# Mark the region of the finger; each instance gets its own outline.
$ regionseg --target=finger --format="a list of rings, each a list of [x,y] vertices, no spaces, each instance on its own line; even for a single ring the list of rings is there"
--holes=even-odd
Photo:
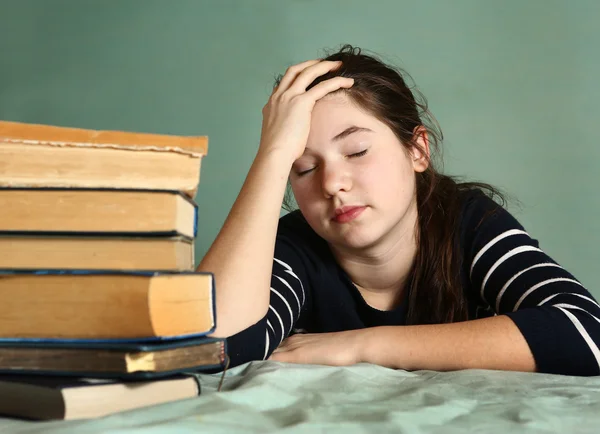
[[[274,90],[273,93],[286,90],[290,85],[304,69],[320,62],[317,58],[313,60],[309,60],[289,67],[284,74],[278,85]]]
[[[275,351],[266,359],[269,360],[276,361],[280,361],[280,359],[281,355]]]
[[[294,94],[299,94],[305,92],[307,87],[318,77],[338,68],[342,62],[340,61],[323,61],[310,66],[301,71],[294,82],[290,86],[288,91]]]
[[[354,83],[354,79],[346,77],[342,77],[338,76],[328,80],[326,80],[318,84],[309,90],[305,95],[315,102],[322,98],[328,94],[343,88],[344,89],[350,88]]]
[[[274,352],[267,360],[268,360],[280,362],[292,362],[293,360],[291,353],[285,352],[275,354]]]
[[[286,339],[276,348],[275,349],[273,352],[274,353],[280,352],[287,351],[289,350],[288,345],[287,339]]]

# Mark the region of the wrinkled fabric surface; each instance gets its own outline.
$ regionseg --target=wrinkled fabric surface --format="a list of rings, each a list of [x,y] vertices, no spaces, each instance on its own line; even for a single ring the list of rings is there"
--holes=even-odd
[[[203,393],[196,398],[139,409],[90,420],[38,422],[0,417],[0,433],[198,433],[272,433],[455,433],[474,432],[497,433],[515,432],[532,433],[600,433],[600,377],[577,377],[479,370],[469,370],[445,373],[429,371],[408,372],[367,364],[344,367],[287,364],[268,361],[248,363],[227,371],[221,392],[216,392],[222,374],[198,374]]]

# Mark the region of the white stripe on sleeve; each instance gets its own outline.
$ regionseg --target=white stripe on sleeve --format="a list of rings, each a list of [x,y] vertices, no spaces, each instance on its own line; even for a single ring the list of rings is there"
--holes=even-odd
[[[280,297],[281,299],[285,304],[288,309],[290,316],[290,330],[291,332],[291,328],[294,322],[294,316],[291,308],[288,302],[287,301],[278,291],[271,287],[270,290]]]
[[[270,309],[274,312],[280,323],[281,329],[281,336],[280,343],[283,339],[284,334],[285,336],[285,328],[282,320],[280,316],[276,310],[271,306],[269,306],[269,310]]]
[[[538,248],[531,246],[526,245],[524,246],[520,246],[512,250],[505,254],[499,259],[497,260],[484,277],[481,288],[481,296],[485,301],[484,292],[485,286],[492,273],[505,261],[511,257],[515,256],[515,255],[529,251],[537,251],[542,252],[542,250]]]
[[[562,292],[560,293],[554,294],[546,298],[539,303],[538,302],[538,306],[544,305],[545,304],[550,300],[557,296],[562,295],[570,295],[579,297],[588,301],[600,308],[600,306],[596,301],[591,298],[581,294],[573,293],[568,293]],[[578,281],[577,283],[581,286],[581,285]]]
[[[285,268],[290,271],[292,271],[292,268],[286,263],[276,258],[274,258],[274,262],[275,261],[281,265]]]
[[[595,343],[589,335],[584,327],[577,318],[577,317],[567,310],[559,307],[560,310],[569,318],[576,328],[589,347],[595,358],[600,370],[600,351]]]
[[[298,306],[298,311],[302,310],[301,309],[301,305],[297,295],[291,286],[287,281],[280,277],[274,274],[273,275],[273,276],[280,280],[292,293],[294,296],[297,302]]]
[[[580,283],[573,279],[567,278],[552,278],[554,279],[549,279],[541,282],[535,285],[523,293],[513,308],[513,312],[517,311],[519,307],[526,297],[539,288],[545,285],[556,282],[563,281],[575,283],[581,285]],[[559,294],[554,294],[557,295]]]
[[[559,303],[552,306],[555,307],[569,309],[573,309],[585,312],[589,315],[599,323],[600,323],[600,319],[593,315],[589,312],[581,307],[570,304],[564,303]]]
[[[530,270],[540,267],[556,267],[563,268],[559,265],[554,263],[542,263],[540,264],[536,264],[521,271],[516,274],[509,280],[506,283],[499,292],[496,299],[496,312],[500,312],[500,305],[501,299],[503,295],[508,288],[516,278]]]
[[[270,340],[268,330],[266,330],[265,333],[265,351],[263,356],[263,360],[266,360],[267,358],[268,353],[270,345]]]
[[[512,229],[505,232],[497,236],[486,244],[475,256],[472,263],[471,268],[471,274],[476,263],[483,255],[486,251],[499,241],[507,237],[514,235],[523,234],[529,236],[525,231],[520,230],[516,229]]]
[[[302,299],[302,304],[304,304],[305,300],[305,293],[302,282],[299,277],[295,274],[290,266],[286,263],[276,258],[273,258],[274,260],[285,268],[285,272],[297,279],[300,284],[302,292],[303,300]]]

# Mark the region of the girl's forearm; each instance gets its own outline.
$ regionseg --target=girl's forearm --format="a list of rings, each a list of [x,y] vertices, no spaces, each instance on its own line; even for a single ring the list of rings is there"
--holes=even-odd
[[[435,370],[442,371],[466,369],[490,369],[524,371],[532,372],[536,370],[536,364],[528,345],[520,331],[510,318],[501,315],[489,318],[448,324],[404,326],[390,326],[362,329],[361,361],[372,363],[393,368],[411,370]]]
[[[269,288],[276,233],[281,206],[292,161],[285,155],[274,152],[266,154],[258,154],[253,163],[243,186],[222,228],[209,250],[200,263],[196,270],[211,272],[215,275],[217,327],[212,336],[226,337],[236,333],[259,321],[268,310],[270,293]]]

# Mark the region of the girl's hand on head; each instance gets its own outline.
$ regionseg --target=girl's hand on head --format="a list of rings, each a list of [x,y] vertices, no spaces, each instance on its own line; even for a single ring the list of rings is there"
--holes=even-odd
[[[263,109],[263,118],[261,138],[259,153],[263,152],[268,153],[275,151],[281,151],[290,157],[292,162],[299,158],[304,151],[308,138],[310,127],[312,109],[317,101],[326,95],[339,89],[352,87],[353,79],[342,77],[335,77],[324,81],[315,86],[308,91],[305,90],[315,79],[339,67],[342,63],[338,61],[327,61],[311,60],[289,67],[278,85],[273,92]]]

